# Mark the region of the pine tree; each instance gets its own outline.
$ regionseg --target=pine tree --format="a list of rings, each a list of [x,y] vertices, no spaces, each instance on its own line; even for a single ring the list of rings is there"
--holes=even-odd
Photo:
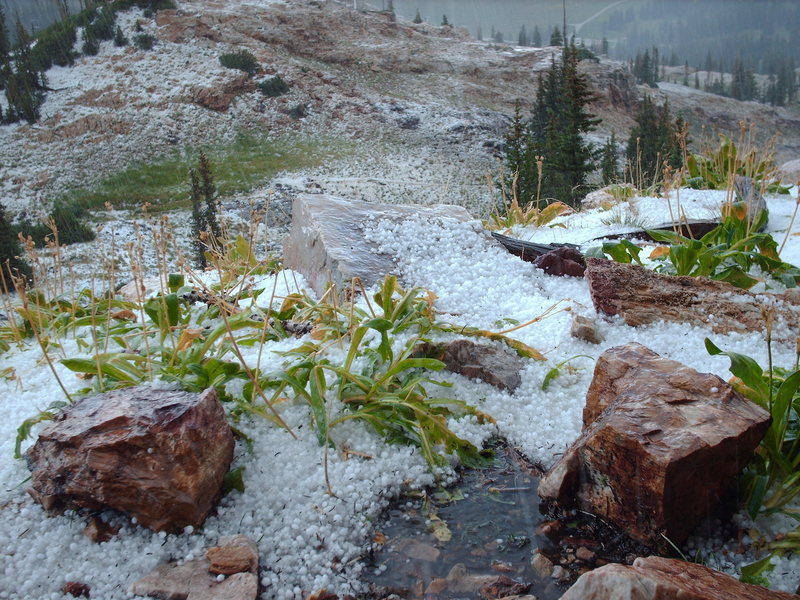
[[[606,56],[608,55],[609,51],[609,43],[607,38],[603,36],[601,43],[601,53]]]
[[[204,217],[209,229],[215,241],[221,239],[222,233],[217,214],[217,191],[214,183],[214,179],[210,164],[205,154],[201,151],[199,157],[199,163],[198,168],[205,207]]]
[[[33,66],[30,49],[31,39],[26,30],[18,18],[16,26],[18,45],[13,62],[13,70],[8,68],[5,93],[9,104],[7,117],[9,121],[24,119],[31,123],[35,123],[39,117],[39,110],[44,100],[44,89],[46,85],[44,78]]]
[[[576,205],[583,192],[588,173],[594,169],[594,151],[583,138],[584,134],[595,129],[599,121],[585,109],[594,98],[585,77],[578,72],[577,48],[573,44],[563,48],[561,64],[553,61],[547,72],[539,75],[536,96],[530,118],[523,128],[521,118],[517,112],[508,140],[507,166],[511,173],[517,172],[517,197],[521,204],[526,204],[539,197],[548,201],[557,200]],[[544,157],[541,166],[541,187],[539,187],[538,157]]]
[[[191,218],[192,228],[192,248],[194,255],[197,268],[203,270],[207,267],[207,261],[205,255],[205,245],[203,244],[202,237],[207,234],[208,228],[203,209],[202,200],[202,191],[196,169],[190,169],[189,173],[190,179],[190,196],[192,208]]]
[[[92,27],[87,27],[83,30],[82,39],[83,42],[82,47],[82,51],[85,56],[94,56],[98,54],[99,50],[99,44]]]
[[[523,24],[518,35],[518,46],[527,46],[529,45],[527,33],[524,24]]]
[[[6,28],[5,17],[2,6],[0,4],[0,90],[5,89],[6,82],[9,76],[10,68],[10,42]]]
[[[667,102],[657,108],[649,96],[645,96],[635,117],[636,125],[632,128],[626,151],[626,156],[638,185],[645,186],[657,181],[663,165],[665,163],[676,169],[682,167],[682,152],[678,139],[686,126],[682,116],[673,122]]]
[[[129,41],[122,31],[121,27],[117,26],[116,29],[114,39],[114,45],[117,47],[123,47],[128,45]]]
[[[603,184],[607,185],[618,182],[621,178],[618,165],[617,147],[615,133],[613,132],[602,149],[601,158],[601,175]]]
[[[537,25],[535,25],[531,38],[531,45],[535,47],[542,47],[542,38],[541,33]]]
[[[476,38],[478,41],[482,41],[483,40],[483,36],[482,29],[481,25],[478,25],[476,34]]]
[[[30,266],[21,258],[22,252],[19,240],[6,216],[4,206],[0,203],[0,269],[5,280],[7,287],[11,289],[11,276],[21,275],[27,280],[31,279],[32,275]]]
[[[443,14],[441,24],[441,26],[448,26],[450,25],[447,18],[446,14]]]
[[[423,21],[419,10],[418,8],[412,22],[416,24],[421,24]]]
[[[562,36],[561,32],[557,24],[553,29],[550,37],[549,46],[560,46],[563,44],[564,40]]]

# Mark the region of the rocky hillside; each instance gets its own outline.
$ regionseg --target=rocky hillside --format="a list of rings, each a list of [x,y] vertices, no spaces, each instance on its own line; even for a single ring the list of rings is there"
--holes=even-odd
[[[132,32],[136,22],[159,40],[151,52],[104,43],[98,56],[81,58],[74,68],[53,68],[47,75],[51,87],[40,124],[0,127],[0,201],[14,212],[41,209],[64,191],[90,185],[132,163],[230,140],[239,132],[268,132],[272,136],[291,134],[308,140],[323,136],[352,141],[351,151],[327,158],[323,165],[282,180],[284,184],[375,200],[398,202],[459,202],[477,214],[487,209],[486,175],[496,168],[499,148],[516,99],[532,99],[536,72],[547,67],[556,48],[521,48],[471,41],[464,30],[395,21],[389,13],[356,11],[338,2],[294,0],[278,3],[243,0],[180,0],[176,11],[161,11],[151,20],[134,10],[119,19],[123,30]],[[702,137],[701,131],[737,131],[741,120],[756,123],[763,134],[783,133],[777,147],[780,161],[800,154],[800,111],[723,98],[670,83],[657,90],[634,86],[619,62],[582,62],[599,96],[593,110],[604,119],[599,138],[613,130],[623,138],[631,124],[638,98],[646,91],[684,113],[693,124],[695,141]],[[256,55],[263,70],[253,79],[219,65],[220,54],[245,49]],[[269,99],[256,90],[256,82],[278,73],[291,85],[289,94]]]

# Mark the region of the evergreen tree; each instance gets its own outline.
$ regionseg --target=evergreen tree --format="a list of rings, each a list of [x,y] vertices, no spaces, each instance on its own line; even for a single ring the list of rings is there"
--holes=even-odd
[[[550,37],[549,46],[561,46],[564,42],[561,32],[557,24],[553,29]]]
[[[617,147],[615,133],[613,132],[602,149],[601,156],[601,176],[603,184],[607,185],[618,182],[621,178],[618,164]]]
[[[412,22],[416,24],[421,24],[423,21],[419,10],[418,8]]]
[[[441,26],[448,26],[450,25],[447,18],[446,14],[443,14],[441,24]]]
[[[476,35],[476,39],[480,41],[484,40],[483,39],[483,36],[482,29],[481,25],[478,25]]]
[[[527,33],[524,24],[523,24],[518,35],[518,46],[528,46],[529,44]]]
[[[215,241],[219,240],[222,236],[222,232],[219,223],[217,213],[217,191],[214,183],[214,179],[210,164],[204,152],[200,152],[198,169],[201,182],[201,187],[205,204],[205,209],[204,216],[209,230]]]
[[[82,51],[85,56],[94,56],[98,54],[99,50],[99,44],[96,35],[91,27],[87,27],[83,30],[82,39],[83,42],[82,47]]]
[[[678,137],[686,126],[681,115],[674,123],[667,102],[657,108],[649,96],[645,96],[635,117],[636,125],[632,128],[626,150],[626,157],[638,185],[644,186],[657,182],[664,162],[676,169],[682,167],[682,155]]]
[[[496,43],[500,44],[504,43],[504,37],[502,32],[500,31],[496,31],[493,37],[493,39]]]
[[[5,22],[5,17],[1,4],[0,6],[0,90],[5,89],[6,82],[9,76],[10,68],[10,42]]]
[[[31,38],[18,18],[16,27],[18,44],[13,61],[13,70],[7,69],[7,76],[5,93],[9,106],[6,118],[10,121],[24,119],[31,123],[37,122],[39,115],[39,110],[44,100],[44,90],[46,86],[44,78],[33,66],[30,49]]]
[[[590,145],[584,141],[583,134],[593,130],[599,121],[585,109],[594,98],[585,77],[578,72],[577,48],[572,44],[563,48],[561,63],[553,62],[547,72],[539,75],[536,97],[528,122],[523,124],[518,110],[507,141],[507,166],[510,172],[517,174],[516,196],[521,204],[527,204],[539,197],[546,201],[559,200],[576,205],[582,195],[588,173],[594,169],[594,153]],[[540,190],[537,157],[543,157]]]
[[[123,47],[128,45],[129,41],[122,31],[121,27],[117,26],[116,29],[114,39],[114,45],[117,47]]]
[[[537,47],[542,47],[542,38],[541,33],[537,25],[535,25],[532,33],[530,42],[532,46]]]
[[[202,191],[196,169],[190,169],[189,173],[190,179],[190,196],[192,208],[191,218],[192,230],[192,248],[194,255],[196,267],[203,270],[207,267],[207,261],[205,255],[205,246],[202,240],[203,234],[206,234],[208,230],[208,225],[205,218],[202,201]]]
[[[602,54],[607,56],[609,52],[609,43],[607,38],[603,36],[601,44],[601,52]]]
[[[27,280],[31,279],[32,275],[30,266],[21,258],[22,252],[19,240],[6,216],[4,206],[0,203],[0,269],[4,278],[8,288],[12,288],[11,280],[11,276],[21,275]]]

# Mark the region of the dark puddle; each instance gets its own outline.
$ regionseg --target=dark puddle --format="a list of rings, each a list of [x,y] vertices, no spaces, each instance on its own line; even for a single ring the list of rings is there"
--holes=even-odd
[[[609,562],[631,563],[637,556],[650,554],[648,550],[590,515],[578,512],[545,514],[536,493],[540,472],[512,448],[498,442],[495,446],[496,461],[490,468],[464,471],[459,482],[447,489],[421,496],[401,498],[376,527],[375,542],[379,548],[368,557],[364,578],[373,590],[371,597],[382,598],[393,594],[401,598],[435,600],[500,598],[516,594],[532,594],[539,600],[557,600],[582,572]]]

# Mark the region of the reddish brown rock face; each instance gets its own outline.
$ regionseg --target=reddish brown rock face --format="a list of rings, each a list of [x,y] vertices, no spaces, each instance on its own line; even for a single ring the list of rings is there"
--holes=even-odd
[[[674,543],[681,543],[714,506],[747,462],[768,428],[771,419],[767,412],[740,396],[726,383],[715,375],[699,373],[675,361],[664,359],[638,343],[608,349],[598,360],[584,411],[584,432],[540,483],[539,496],[563,505],[573,505],[612,521],[635,539],[653,547],[665,547],[664,535]]]
[[[170,390],[159,390],[142,386],[81,399],[60,413],[54,422],[42,430],[36,443],[25,455],[32,473],[30,494],[48,510],[68,508],[113,509],[129,514],[142,525],[154,530],[179,531],[186,527],[201,525],[213,506],[233,456],[234,439],[223,410],[213,388],[199,394]]]
[[[698,277],[662,275],[639,266],[602,259],[588,258],[585,276],[589,284],[591,297],[596,311],[612,315],[620,315],[629,326],[638,326],[660,321],[688,323],[710,328],[717,333],[764,331],[765,323],[762,311],[767,297],[776,309],[776,326],[773,331],[776,338],[794,339],[795,332],[800,328],[800,295],[791,290],[783,294],[755,294],[735,287],[725,282]]]
[[[633,566],[616,564],[606,565],[583,575],[559,600],[670,600],[674,599],[687,600],[796,600],[798,596],[782,592],[777,592],[758,586],[742,583],[730,576],[701,565],[677,560],[655,557],[637,558]]]

